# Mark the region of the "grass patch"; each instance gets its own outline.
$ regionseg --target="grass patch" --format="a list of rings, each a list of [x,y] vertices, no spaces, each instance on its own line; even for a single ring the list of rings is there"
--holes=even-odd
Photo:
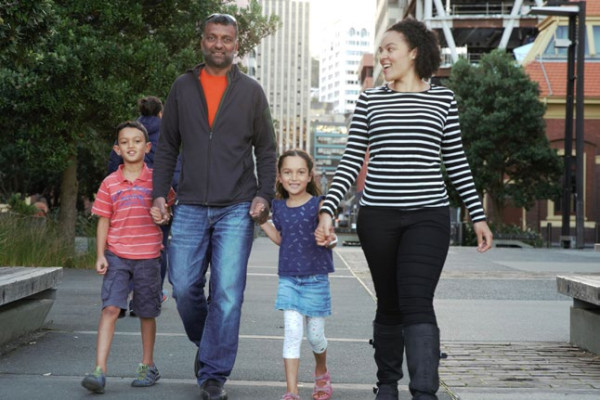
[[[94,248],[83,254],[76,254],[73,244],[65,242],[61,236],[56,222],[49,218],[41,218],[3,212],[0,216],[0,266],[60,266],[70,268],[93,268],[96,256]]]

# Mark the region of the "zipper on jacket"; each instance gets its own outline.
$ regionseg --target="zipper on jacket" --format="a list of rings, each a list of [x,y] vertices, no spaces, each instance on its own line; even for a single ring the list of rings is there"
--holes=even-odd
[[[212,149],[213,128],[216,124],[219,113],[227,95],[230,90],[231,84],[231,71],[229,71],[226,76],[227,78],[227,85],[225,90],[222,96],[218,107],[214,117],[212,125],[210,126],[209,137],[208,159],[207,174],[205,197],[205,205],[208,205],[209,188],[210,172]],[[202,93],[204,90],[202,87]],[[208,111],[207,114],[208,117]]]
[[[209,131],[208,152],[207,150],[208,155],[207,160],[207,176],[206,180],[205,201],[205,206],[208,206],[208,198],[210,173],[211,161],[211,157],[212,151],[211,153],[212,141],[213,133],[212,126]]]

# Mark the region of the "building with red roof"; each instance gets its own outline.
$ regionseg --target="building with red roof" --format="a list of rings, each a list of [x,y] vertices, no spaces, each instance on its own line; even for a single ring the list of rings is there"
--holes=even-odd
[[[587,0],[586,5],[586,25],[584,79],[584,208],[584,231],[585,243],[600,243],[598,224],[600,224],[600,0]],[[567,49],[557,45],[560,41],[568,38],[568,18],[551,16],[544,19],[538,26],[539,33],[522,61],[523,67],[532,80],[539,84],[541,101],[547,105],[545,117],[547,135],[552,147],[556,149],[560,155],[564,155],[565,141],[565,124],[567,93]],[[550,234],[552,242],[559,242],[562,225],[562,213],[564,208],[558,200],[539,201],[533,209],[527,212],[523,210],[513,210],[512,222],[541,231],[545,235]],[[571,231],[573,236],[575,231],[575,198],[569,206]],[[573,129],[572,156],[576,158],[575,133]],[[574,113],[576,119],[576,109]]]

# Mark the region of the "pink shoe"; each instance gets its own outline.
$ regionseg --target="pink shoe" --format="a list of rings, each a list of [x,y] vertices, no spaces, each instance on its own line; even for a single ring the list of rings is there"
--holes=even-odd
[[[281,400],[300,400],[300,399],[299,395],[294,394],[290,392],[286,392],[282,397]]]
[[[331,377],[328,370],[326,373],[320,376],[315,376],[315,384],[312,397],[315,400],[329,400],[332,395]],[[319,386],[319,382],[323,382],[325,383]]]

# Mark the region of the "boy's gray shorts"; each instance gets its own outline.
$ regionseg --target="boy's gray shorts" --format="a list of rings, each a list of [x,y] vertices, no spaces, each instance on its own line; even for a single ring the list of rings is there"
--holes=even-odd
[[[130,282],[133,282],[133,296],[132,307],[134,312],[141,318],[152,318],[160,316],[162,295],[160,268],[160,258],[136,260],[120,258],[108,250],[104,252],[108,263],[108,268],[103,280],[102,291],[102,308],[109,306],[114,306],[127,310],[127,302],[130,289]]]

